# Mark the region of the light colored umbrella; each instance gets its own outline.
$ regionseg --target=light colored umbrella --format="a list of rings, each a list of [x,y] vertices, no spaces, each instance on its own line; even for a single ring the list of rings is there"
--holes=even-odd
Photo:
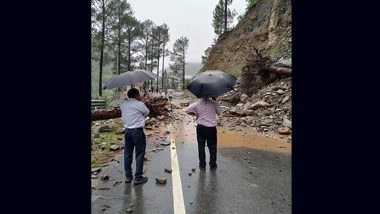
[[[137,70],[133,71],[128,71],[123,73],[119,75],[115,75],[105,84],[104,89],[119,88],[123,87],[127,85],[135,85],[135,84],[143,82],[147,80],[153,80],[157,78],[157,76],[151,72],[150,71],[142,70]]]

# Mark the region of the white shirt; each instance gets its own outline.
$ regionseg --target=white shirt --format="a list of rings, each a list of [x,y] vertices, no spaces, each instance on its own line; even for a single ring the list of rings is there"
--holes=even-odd
[[[136,128],[143,128],[145,125],[145,121],[144,117],[148,115],[150,111],[149,110],[145,105],[144,103],[133,98],[129,98],[131,99],[126,100],[122,103],[121,103],[120,107],[122,115],[122,120],[125,128],[131,129]]]

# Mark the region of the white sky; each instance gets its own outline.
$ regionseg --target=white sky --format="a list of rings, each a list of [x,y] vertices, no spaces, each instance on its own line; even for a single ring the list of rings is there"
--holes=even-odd
[[[150,18],[156,25],[167,24],[169,28],[170,39],[167,48],[172,51],[173,43],[181,36],[186,36],[189,40],[189,46],[186,59],[187,62],[201,62],[201,57],[206,49],[211,45],[215,35],[212,25],[213,10],[218,2],[218,0],[128,0],[134,11],[134,15],[140,22]],[[246,0],[234,0],[232,4],[228,7],[232,10],[235,8],[238,14],[235,18],[234,26],[237,22],[236,17],[245,11],[246,4]],[[168,67],[170,57],[165,57],[165,67]]]

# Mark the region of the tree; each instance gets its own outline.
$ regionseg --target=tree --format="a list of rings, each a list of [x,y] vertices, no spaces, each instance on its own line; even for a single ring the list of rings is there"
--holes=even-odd
[[[137,52],[137,47],[135,48],[133,48],[133,44],[135,40],[143,35],[143,29],[141,23],[134,17],[129,15],[125,17],[126,28],[125,37],[126,35],[127,45],[127,70],[130,71],[132,70],[131,64],[135,61],[132,57],[133,53]]]
[[[109,32],[109,25],[110,10],[108,9],[109,1],[107,0],[92,0],[91,10],[92,10],[91,20],[92,26],[91,25],[92,33],[92,43],[94,51],[100,53],[99,56],[99,96],[102,97],[102,78],[103,70],[104,56],[104,52],[106,45],[106,37]]]
[[[143,60],[144,58],[143,66],[140,67],[144,69],[144,70],[148,70],[148,61],[149,49],[150,45],[149,45],[151,37],[152,31],[152,30],[154,23],[150,20],[149,19],[142,22],[142,34],[140,38],[139,45],[138,43],[139,52],[142,56]]]
[[[214,10],[213,15],[213,20],[212,25],[214,29],[214,32],[218,35],[220,35],[225,32],[229,30],[231,30],[228,26],[233,23],[234,18],[237,14],[236,10],[230,11],[232,10],[228,9],[228,5],[232,4],[232,0],[219,0],[219,1]]]
[[[154,48],[152,53],[153,55],[157,60],[157,91],[158,89],[159,81],[158,76],[159,78],[159,63],[161,55],[164,51],[164,49],[163,45],[167,43],[169,39],[168,29],[169,31],[169,29],[166,24],[162,24],[162,25],[154,27],[152,31]]]
[[[109,5],[112,22],[111,27],[110,44],[110,48],[114,50],[114,49],[116,45],[115,56],[115,60],[116,74],[120,74],[121,72],[121,63],[123,58],[122,53],[124,52],[123,48],[122,48],[126,38],[125,37],[125,27],[123,27],[127,24],[126,21],[126,17],[133,15],[133,11],[129,3],[125,1],[121,0],[111,0],[110,4]]]
[[[185,76],[186,52],[189,45],[189,40],[185,37],[179,37],[181,38],[177,39],[173,45],[173,51],[172,51],[170,60],[174,62],[171,66],[170,66],[174,73],[179,73],[179,71],[182,71],[182,88],[184,91],[185,87]]]
[[[164,81],[166,73],[165,71],[164,73],[165,68],[164,67],[164,62],[165,56],[169,56],[170,53],[169,50],[165,49],[166,44],[170,41],[169,28],[165,23],[162,26],[163,31],[162,40],[162,46],[163,44],[162,53],[162,59],[163,57],[162,66],[162,88],[164,88]]]

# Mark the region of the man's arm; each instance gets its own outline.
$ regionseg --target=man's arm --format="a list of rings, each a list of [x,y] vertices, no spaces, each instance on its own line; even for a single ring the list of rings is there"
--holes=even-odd
[[[218,101],[214,100],[215,106],[215,110],[217,115],[220,115],[222,111],[221,107],[220,106]]]
[[[143,102],[141,102],[141,108],[140,109],[144,116],[144,117],[149,115],[150,111],[149,110]]]

